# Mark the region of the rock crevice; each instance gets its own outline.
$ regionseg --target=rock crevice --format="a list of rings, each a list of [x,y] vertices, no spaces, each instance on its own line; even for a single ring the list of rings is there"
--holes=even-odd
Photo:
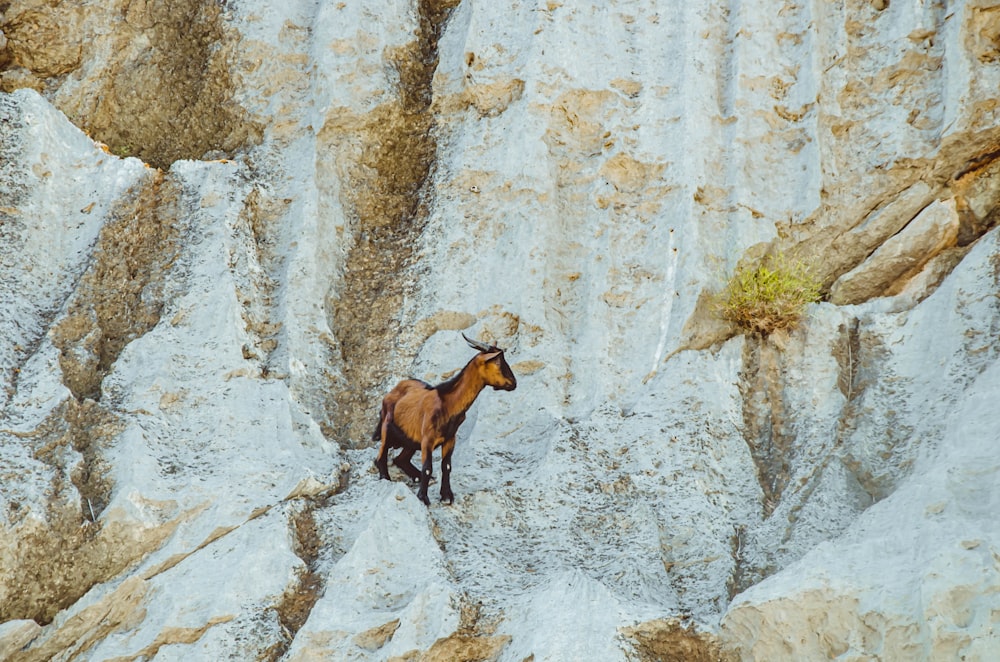
[[[392,369],[403,368],[398,335],[386,332],[400,323],[398,318],[404,298],[414,291],[414,261],[432,193],[426,186],[433,172],[437,146],[431,82],[438,62],[437,44],[452,9],[458,4],[457,0],[421,0],[417,4],[416,40],[383,54],[398,75],[394,97],[363,116],[343,115],[341,108],[331,114],[319,137],[322,158],[334,159],[342,179],[342,203],[354,222],[342,280],[329,303],[330,328],[334,329],[343,363],[343,381],[331,401],[336,403],[335,428],[327,433],[350,447],[370,445],[372,406]],[[386,337],[397,338],[393,345],[386,345]]]

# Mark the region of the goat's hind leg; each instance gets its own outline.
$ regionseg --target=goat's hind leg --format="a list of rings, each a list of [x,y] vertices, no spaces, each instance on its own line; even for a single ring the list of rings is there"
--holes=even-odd
[[[380,479],[387,480],[391,480],[388,471],[389,438],[388,431],[388,421],[383,418],[378,428],[376,428],[376,432],[380,432],[381,445],[377,456],[375,462],[376,467],[378,468]]]
[[[434,446],[429,442],[425,440],[421,446],[422,460],[422,469],[420,473],[420,485],[417,496],[417,498],[429,507],[430,503],[427,493],[432,473],[432,454]]]
[[[420,471],[412,464],[411,459],[417,450],[417,446],[404,445],[402,452],[393,460],[393,464],[402,470],[413,481],[419,481],[420,477]]]

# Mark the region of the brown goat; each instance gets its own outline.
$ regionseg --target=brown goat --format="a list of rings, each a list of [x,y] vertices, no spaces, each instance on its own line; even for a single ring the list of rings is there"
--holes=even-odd
[[[479,351],[456,376],[436,386],[414,379],[402,380],[383,400],[378,424],[372,438],[381,442],[376,462],[381,479],[389,480],[388,467],[388,454],[391,447],[404,449],[392,462],[414,480],[420,480],[418,498],[429,506],[427,491],[432,472],[432,453],[437,447],[442,447],[442,461],[441,500],[453,503],[454,499],[450,484],[451,460],[458,428],[464,422],[466,413],[485,386],[511,391],[516,388],[516,379],[505,359],[503,349],[472,340],[462,334],[468,344]],[[418,470],[410,461],[417,450],[421,450],[422,470]]]

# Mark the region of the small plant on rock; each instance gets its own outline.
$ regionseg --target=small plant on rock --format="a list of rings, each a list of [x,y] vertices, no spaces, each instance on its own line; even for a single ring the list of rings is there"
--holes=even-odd
[[[793,329],[798,325],[806,305],[819,300],[821,282],[802,261],[790,259],[779,253],[767,256],[755,265],[741,265],[718,296],[717,305],[720,315],[745,331],[766,336],[776,331]]]

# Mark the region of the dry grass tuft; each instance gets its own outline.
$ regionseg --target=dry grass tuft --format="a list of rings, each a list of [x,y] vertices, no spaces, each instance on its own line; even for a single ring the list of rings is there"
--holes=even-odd
[[[802,261],[788,258],[779,253],[766,257],[756,265],[738,267],[736,271],[716,300],[717,310],[722,317],[746,332],[767,336],[779,330],[791,330],[797,327],[807,305],[820,299],[820,281]]]

